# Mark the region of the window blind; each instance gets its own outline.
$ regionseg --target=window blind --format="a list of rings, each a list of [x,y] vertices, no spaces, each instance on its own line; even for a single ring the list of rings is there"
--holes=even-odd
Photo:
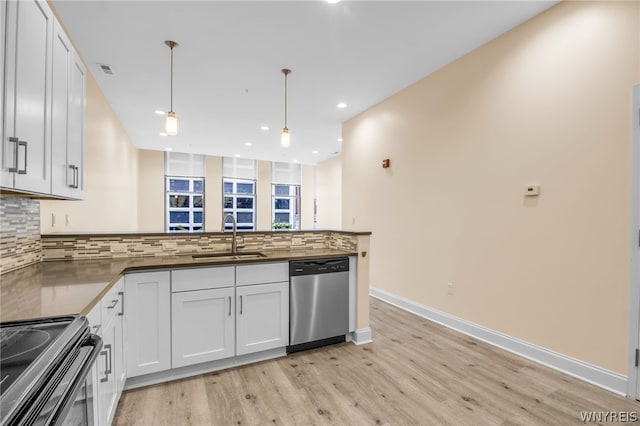
[[[241,158],[227,157],[223,157],[223,177],[230,178],[256,180],[256,164],[255,160]]]
[[[170,152],[165,152],[165,176],[172,176],[197,177],[205,177],[205,156],[198,154]]]
[[[272,162],[272,184],[299,185],[301,184],[301,168],[300,164],[291,163],[283,162]]]

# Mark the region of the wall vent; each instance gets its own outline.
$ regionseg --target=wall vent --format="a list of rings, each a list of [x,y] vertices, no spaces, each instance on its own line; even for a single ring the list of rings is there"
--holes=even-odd
[[[108,75],[113,75],[115,74],[113,69],[110,65],[98,63],[99,64],[97,64],[102,72]]]

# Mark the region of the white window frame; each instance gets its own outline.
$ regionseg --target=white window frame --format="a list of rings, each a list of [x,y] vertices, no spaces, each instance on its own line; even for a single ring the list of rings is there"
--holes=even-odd
[[[204,224],[205,222],[204,216],[205,196],[204,198],[205,182],[204,177],[169,176],[165,176],[165,230],[169,233],[194,232],[205,232]],[[189,191],[170,191],[170,181],[174,179],[189,181]],[[177,197],[180,196],[185,196],[189,198],[189,207],[171,207],[169,201],[170,197]],[[172,223],[170,219],[172,212],[185,212],[189,214],[189,223]],[[194,207],[193,201],[196,196],[202,197],[202,207]],[[202,181],[202,191],[194,191],[194,185],[195,181]],[[202,213],[202,222],[194,222],[195,213]],[[185,229],[170,229],[176,227],[185,227]]]
[[[300,196],[301,190],[301,185],[281,184],[274,184],[272,186],[272,229],[281,229],[300,230],[300,224],[301,198]],[[285,228],[277,228],[276,215],[288,214],[289,220],[284,223],[288,223],[292,226]],[[287,209],[276,208],[276,203],[278,199],[285,199],[289,200],[289,208]],[[288,195],[284,195],[276,194],[276,187],[288,187]]]
[[[233,215],[237,222],[237,231],[255,231],[256,227],[256,204],[257,200],[256,193],[257,193],[256,188],[257,184],[256,180],[250,179],[244,179],[223,177],[223,183],[222,194],[223,198],[222,202],[223,216],[230,213]],[[237,198],[250,198],[253,200],[252,204],[254,208],[237,208]],[[237,192],[237,184],[253,184],[253,193],[251,194]],[[238,213],[252,213],[253,222],[238,222]],[[225,223],[224,231],[228,231],[232,230],[232,224],[230,220]],[[231,183],[233,188],[231,193],[225,192],[225,183]],[[232,207],[230,208],[225,207],[226,198],[232,198]]]

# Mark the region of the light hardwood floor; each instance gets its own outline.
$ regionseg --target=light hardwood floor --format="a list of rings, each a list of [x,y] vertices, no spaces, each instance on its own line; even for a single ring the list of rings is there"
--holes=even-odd
[[[115,421],[116,425],[321,425],[325,424],[348,425],[555,425],[583,424],[580,411],[640,412],[640,403],[621,397],[408,313],[378,300],[371,298],[371,325],[375,342],[360,346],[347,343],[300,353],[274,360],[125,392],[120,402]]]

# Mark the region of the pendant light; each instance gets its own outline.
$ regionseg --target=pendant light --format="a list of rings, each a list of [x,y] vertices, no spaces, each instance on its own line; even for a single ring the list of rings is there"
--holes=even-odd
[[[168,135],[175,136],[178,132],[178,120],[176,114],[173,110],[173,48],[179,45],[176,41],[166,40],[165,43],[171,50],[171,66],[170,77],[171,81],[170,86],[170,109],[165,118],[165,133]]]
[[[291,73],[291,69],[282,69],[281,72],[285,75],[284,92],[284,127],[282,131],[281,137],[281,141],[280,143],[281,147],[286,148],[290,146],[290,137],[289,130],[287,126],[287,76]]]

